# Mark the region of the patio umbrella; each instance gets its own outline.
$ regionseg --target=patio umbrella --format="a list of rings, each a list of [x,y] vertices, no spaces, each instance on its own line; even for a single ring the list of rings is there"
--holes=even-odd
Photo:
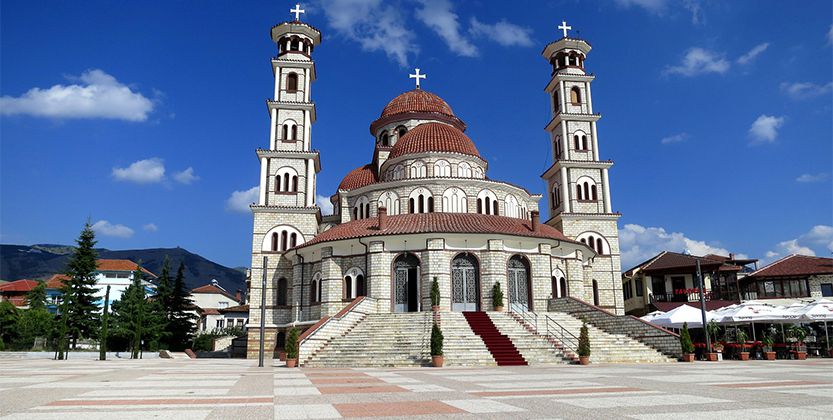
[[[654,318],[648,322],[650,322],[655,325],[670,328],[682,328],[683,324],[688,323],[689,328],[702,328],[702,314],[700,310],[688,305],[682,305]],[[713,315],[707,312],[706,314],[708,323],[712,319]]]
[[[833,321],[833,301],[823,299],[819,299],[800,308],[795,308],[792,312],[799,316],[800,320],[811,322],[823,322],[824,326],[826,343],[829,343],[829,333],[827,329],[827,321]]]
[[[765,304],[759,301],[748,301],[736,306],[721,313],[721,317],[718,322],[722,324],[738,324],[749,323],[751,327],[753,335],[753,340],[757,340],[754,325],[756,322],[779,323],[795,323],[800,321],[798,316],[783,308],[780,308]]]
[[[665,312],[661,311],[657,310],[659,311],[654,311],[647,314],[639,318],[642,320],[648,322],[650,322],[655,318],[660,315],[665,314]]]

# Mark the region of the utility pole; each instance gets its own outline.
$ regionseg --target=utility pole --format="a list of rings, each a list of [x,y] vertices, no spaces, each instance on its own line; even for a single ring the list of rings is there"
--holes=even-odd
[[[100,351],[99,360],[106,360],[107,345],[107,341],[109,332],[109,316],[108,312],[109,308],[109,297],[111,285],[107,285],[106,289],[104,307],[102,317],[102,325],[100,337]]]
[[[265,329],[266,303],[267,268],[268,256],[263,256],[262,271],[261,294],[260,319],[259,342],[259,360],[258,367],[264,367],[264,351]]]
[[[699,259],[696,259],[696,270],[698,279],[699,287],[699,295],[701,307],[702,324],[705,337],[706,337],[706,346],[707,352],[711,352],[711,343],[706,320],[707,319],[706,310],[705,298],[704,291],[704,281],[702,275]]]

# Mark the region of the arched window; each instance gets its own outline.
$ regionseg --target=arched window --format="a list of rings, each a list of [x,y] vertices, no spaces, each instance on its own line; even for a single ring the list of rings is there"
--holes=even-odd
[[[275,306],[286,306],[287,304],[288,286],[288,282],[286,278],[280,277],[277,282],[276,299]]]
[[[492,202],[493,209],[492,214],[495,215],[499,215],[498,204],[497,200],[496,200]]]
[[[577,150],[581,150],[581,146],[579,137],[578,135],[574,135],[574,148]]]
[[[365,290],[364,272],[359,267],[353,267],[348,270],[345,275],[343,285],[343,295],[345,300],[352,300],[359,296],[364,296]]]
[[[400,139],[407,133],[408,129],[404,126],[398,126],[396,129],[398,139]]]
[[[322,273],[318,272],[313,275],[310,292],[310,299],[311,303],[317,303],[321,302],[321,274]]]
[[[450,187],[443,193],[442,202],[442,211],[449,213],[465,213],[468,211],[467,206],[467,197],[464,191],[457,187]]]
[[[451,175],[450,165],[448,161],[443,160],[439,160],[434,163],[433,168],[433,177],[447,177]]]
[[[475,167],[473,170],[473,177],[480,179],[483,178],[483,170],[479,167]]]
[[[395,180],[399,180],[404,178],[404,167],[401,165],[396,165],[393,170],[393,179]]]
[[[604,249],[604,244],[602,239],[601,238],[597,238],[596,241],[596,249],[598,253],[598,254],[603,255],[605,254]]]
[[[560,283],[560,293],[561,293],[560,297],[565,297],[569,296],[569,293],[568,284],[565,277],[561,277],[559,281]]]
[[[591,199],[595,201],[596,200],[598,200],[597,190],[597,186],[595,184],[591,186]]]
[[[298,176],[295,169],[289,166],[285,167],[279,168],[276,174],[275,191],[278,192],[297,192],[298,181],[297,180]]]
[[[573,88],[572,86],[570,93],[571,103],[574,105],[580,105],[581,103],[581,93],[579,87],[575,86]]]
[[[479,192],[477,198],[478,208],[478,213],[485,214],[492,214],[497,215],[497,199],[495,195],[492,191],[488,190],[483,190]]]
[[[597,233],[591,232],[586,232],[579,235],[578,236],[579,241],[585,244],[592,249],[599,255],[610,255],[610,246],[606,240],[603,236]]]
[[[275,232],[271,234],[271,245],[270,247],[271,251],[278,251],[278,234],[279,233]]]
[[[412,191],[409,196],[409,207],[410,213],[420,213],[433,212],[433,196],[429,189],[421,187]]]
[[[296,125],[292,125],[291,130],[291,140],[298,140],[298,126]]]
[[[354,203],[353,208],[353,215],[354,220],[358,220],[363,219],[370,217],[369,211],[370,209],[369,204],[369,200],[366,196],[362,196],[357,199]]]
[[[414,161],[410,166],[410,178],[422,178],[426,176],[426,167],[424,163],[420,161]]]
[[[593,302],[595,306],[599,306],[600,302],[599,295],[598,282],[595,280],[592,281],[593,295]]]
[[[296,246],[297,244],[297,234],[293,232],[293,233],[290,234],[289,247],[291,248]]]
[[[512,217],[519,218],[523,217],[523,212],[522,207],[514,196],[508,193],[504,200],[504,215],[508,217]]]
[[[458,165],[457,176],[463,178],[471,178],[472,176],[472,170],[471,165],[466,162],[463,162]]]
[[[583,151],[588,149],[587,148],[586,134],[582,130],[578,130],[574,132],[573,141],[575,150]]]
[[[554,185],[551,194],[552,194],[551,201],[553,208],[554,209],[558,208],[561,204],[561,195],[560,186],[558,185]]]
[[[269,230],[264,236],[261,250],[264,252],[283,252],[290,248],[303,243],[304,239],[303,235],[298,230],[291,226],[285,225],[279,225]]]
[[[286,80],[286,85],[287,85],[286,89],[288,93],[294,93],[298,91],[298,74],[293,72],[292,72],[287,75]]]
[[[563,150],[561,149],[563,148],[561,140],[561,136],[557,135],[554,140],[555,154],[555,156],[559,158],[562,157]]]
[[[281,232],[281,246],[280,251],[284,251],[288,249],[288,232],[285,230]]]
[[[360,275],[357,276],[355,281],[356,285],[356,295],[357,297],[362,296],[366,296],[366,287],[365,280],[364,276],[360,274]]]
[[[380,142],[381,146],[387,147],[391,145],[390,144],[389,135],[387,131],[383,131],[381,135],[380,136]]]
[[[295,37],[293,37],[291,41],[291,50],[298,51],[300,51],[300,42],[299,38]]]
[[[396,215],[400,214],[400,207],[399,196],[395,192],[389,191],[384,193],[379,197],[378,202],[378,207],[386,207],[388,215]]]
[[[583,185],[584,185],[584,191],[585,197],[584,195],[584,200],[589,200],[590,198],[589,184],[586,180]]]
[[[583,200],[582,186],[581,184],[577,184],[576,186],[577,198],[579,200]]]
[[[289,129],[288,124],[283,124],[282,127],[282,133],[281,138],[282,140],[286,140],[288,139],[288,135]]]
[[[589,150],[589,147],[587,137],[586,135],[582,135],[581,137],[582,143],[582,150]]]

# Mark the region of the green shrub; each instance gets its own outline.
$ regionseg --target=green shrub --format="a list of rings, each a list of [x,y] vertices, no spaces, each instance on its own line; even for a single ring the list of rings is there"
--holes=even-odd
[[[767,334],[763,337],[762,342],[763,346],[764,344],[764,350],[769,352],[772,351],[774,343],[774,338],[772,334]]]
[[[497,282],[493,287],[492,295],[493,305],[495,309],[503,306],[504,298],[503,293],[501,289],[500,282]]]
[[[197,351],[213,351],[213,345],[214,339],[218,337],[211,333],[206,333],[195,336],[192,346],[192,350]]]
[[[796,339],[799,346],[804,343],[803,342],[807,335],[807,331],[802,327],[798,325],[792,325],[788,330],[788,334],[792,337]]]
[[[430,344],[431,346],[431,356],[443,356],[443,341],[444,339],[443,334],[439,326],[435,322],[432,328]]]
[[[438,282],[437,277],[434,277],[432,283],[430,295],[431,302],[432,306],[440,306],[440,291]]]
[[[589,357],[591,353],[590,343],[588,329],[585,322],[581,327],[580,331],[578,347],[577,351],[579,356],[585,356]]]
[[[298,346],[299,330],[294,327],[288,333],[285,345],[285,350],[287,359],[298,359]]]
[[[748,339],[748,334],[743,330],[738,330],[736,334],[736,343],[740,344],[741,348],[741,352],[746,350],[746,342]]]
[[[687,322],[683,324],[683,327],[680,336],[681,347],[684,354],[694,353],[695,349],[689,333]]]

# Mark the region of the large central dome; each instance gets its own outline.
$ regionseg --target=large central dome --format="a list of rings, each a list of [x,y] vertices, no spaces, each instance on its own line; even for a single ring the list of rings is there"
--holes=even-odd
[[[451,108],[443,99],[436,95],[420,89],[417,89],[405,92],[396,97],[385,106],[380,116],[382,118],[397,114],[412,112],[421,112],[438,113],[453,117],[455,116]]]
[[[479,153],[472,140],[465,135],[462,131],[452,126],[446,124],[435,122],[421,124],[411,130],[396,143],[390,152],[389,159],[393,159],[404,155],[429,152],[433,152],[456,153],[480,157]]]

